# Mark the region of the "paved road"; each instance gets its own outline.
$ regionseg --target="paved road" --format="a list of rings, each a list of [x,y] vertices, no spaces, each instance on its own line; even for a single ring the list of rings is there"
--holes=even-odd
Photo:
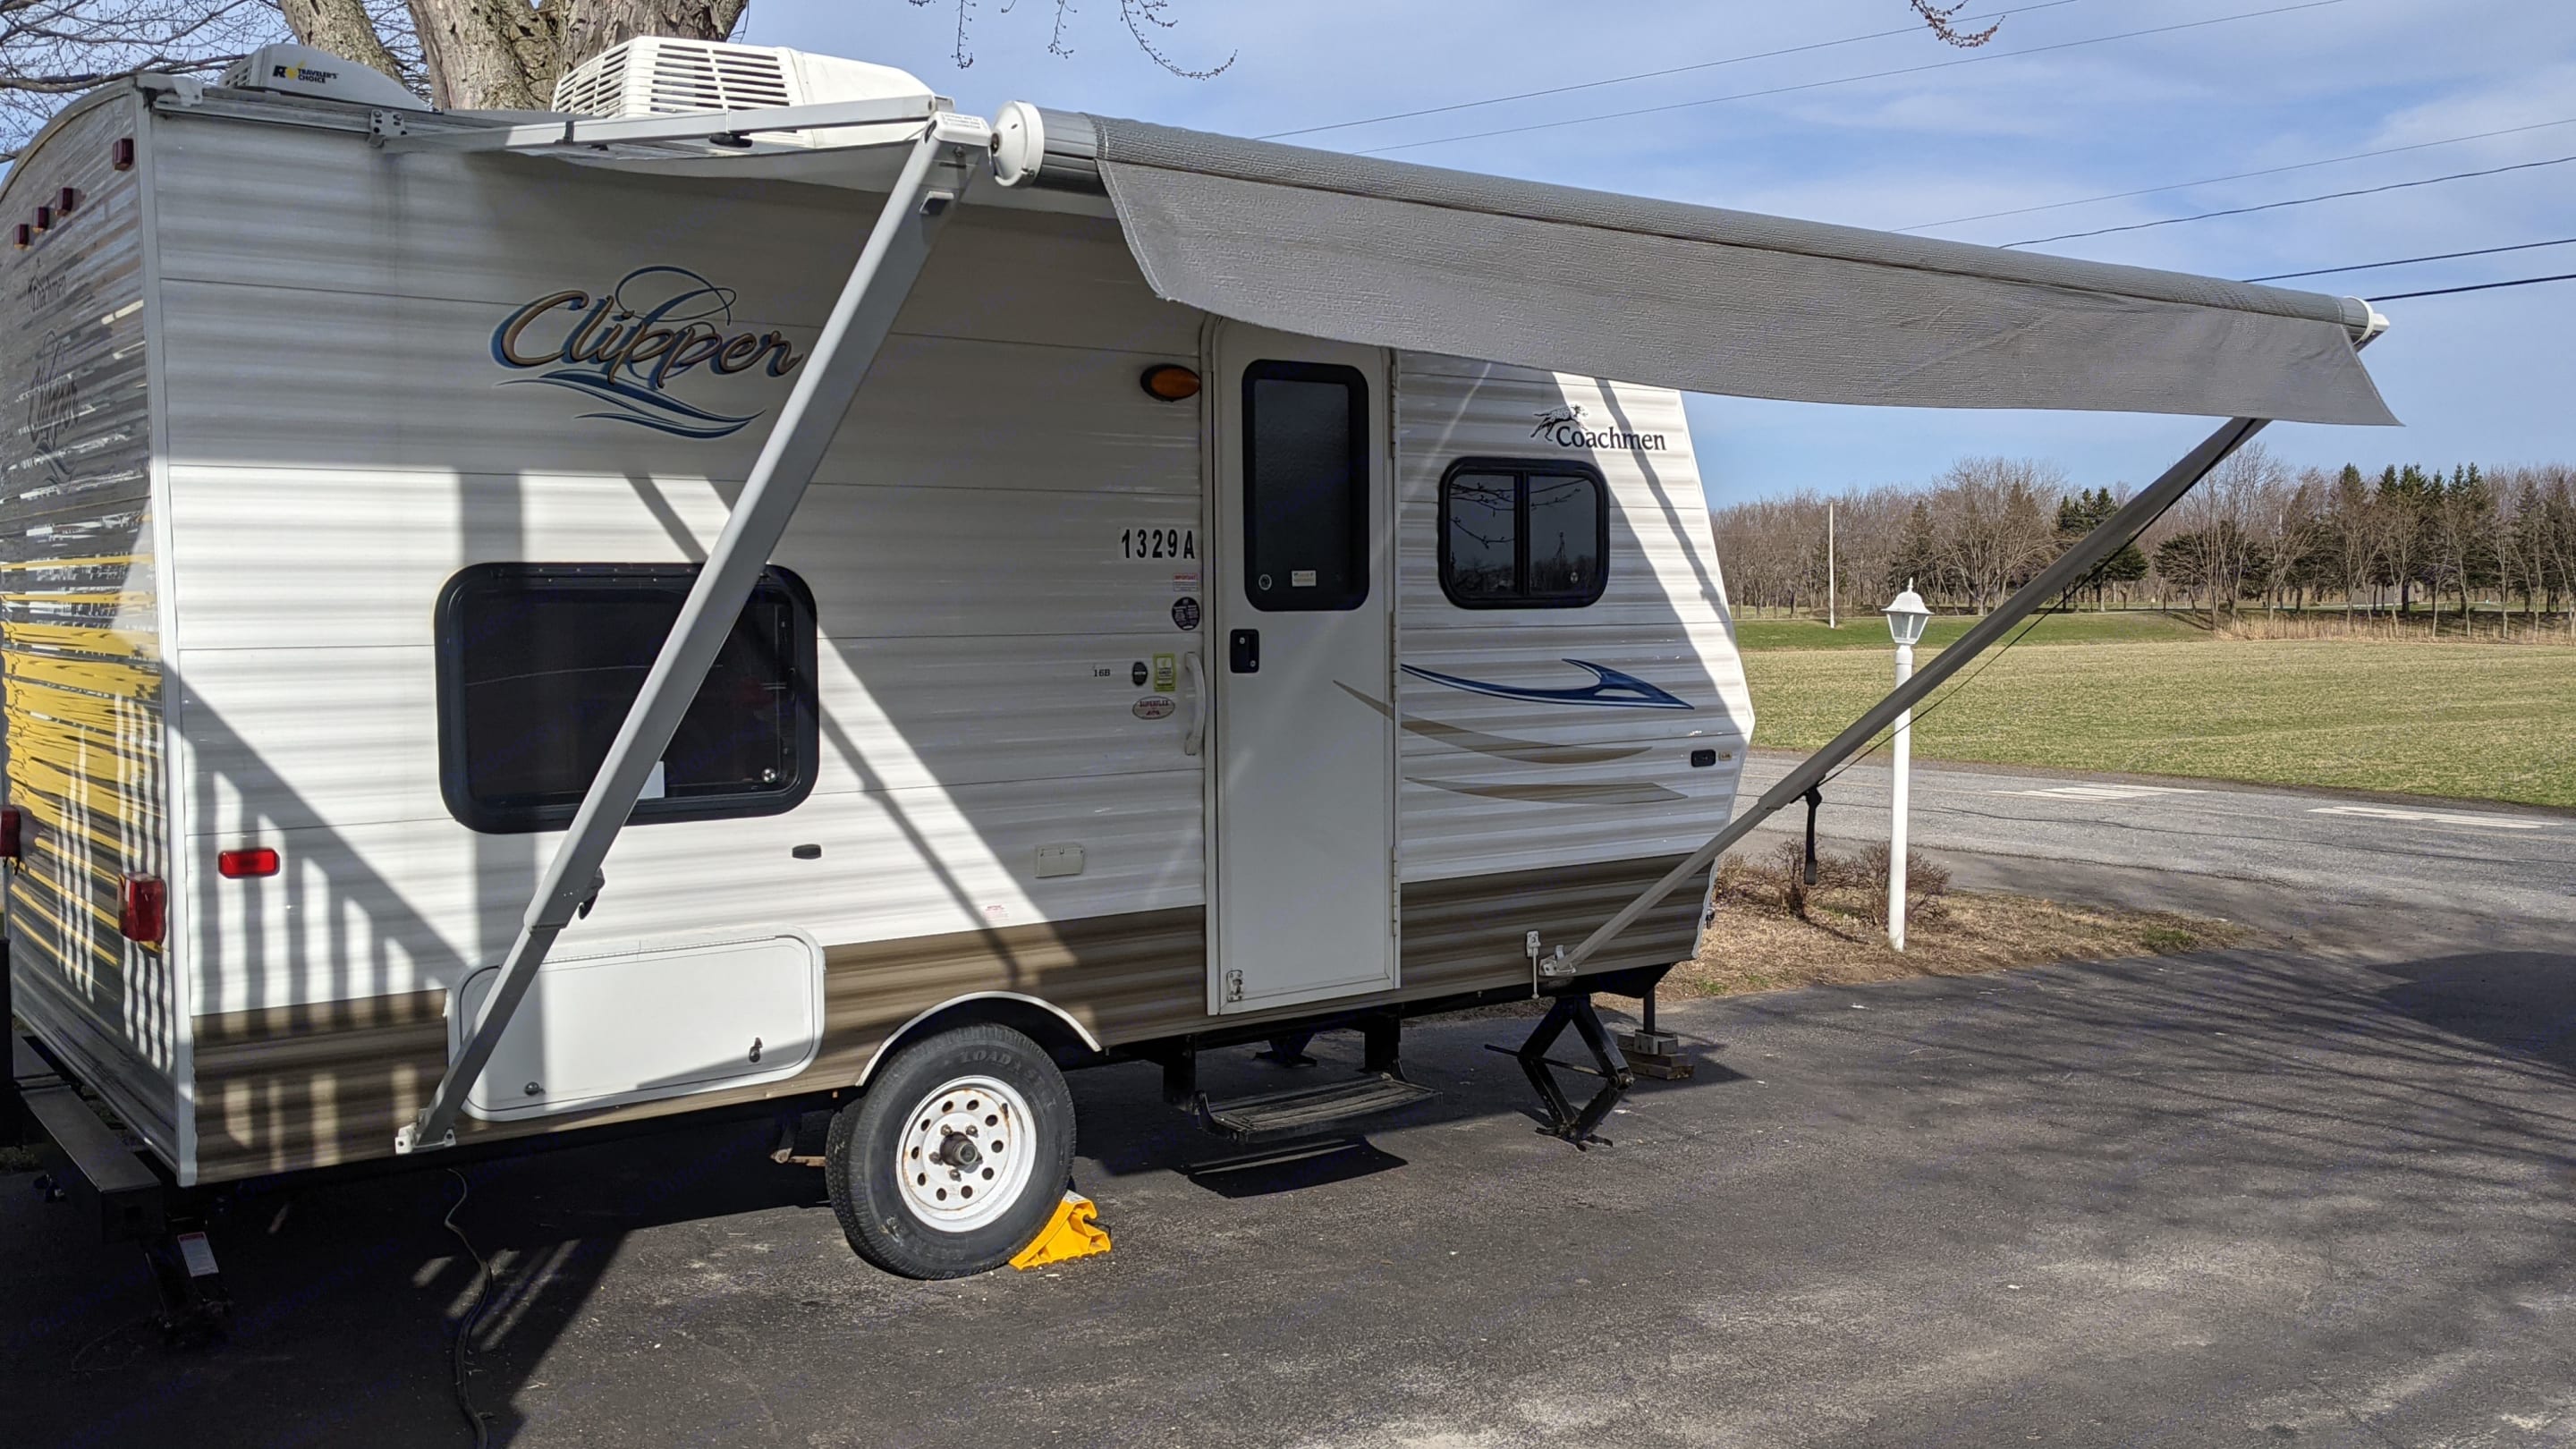
[[[2124,903],[2236,907],[2280,921],[2372,931],[2370,906],[2457,918],[2483,933],[2576,922],[2576,812],[2387,796],[2291,790],[2166,778],[2065,775],[1916,761],[1912,789],[1912,842],[1968,871],[1963,883],[2008,888],[2027,872],[2057,888],[2076,878]],[[1828,788],[1819,837],[1844,847],[1887,838],[1889,771],[1874,759],[1855,767]],[[1760,752],[1747,762],[1745,803],[1787,773],[1797,756]],[[1763,836],[1784,836],[1803,829],[1803,807],[1793,806],[1764,827]]]
[[[1616,1146],[1582,1155],[1532,1133],[1516,1071],[1480,1049],[1524,1024],[1496,1016],[1430,1024],[1407,1035],[1409,1068],[1444,1094],[1421,1115],[1334,1153],[1219,1171],[1220,1149],[1161,1106],[1148,1069],[1079,1073],[1084,1187],[1102,1200],[1119,1245],[1107,1258],[944,1285],[897,1282],[849,1257],[812,1172],[769,1164],[759,1127],[712,1125],[472,1167],[458,1223],[502,1271],[477,1333],[473,1392],[516,1447],[671,1444],[1246,1446],[1425,1449],[1633,1445],[2564,1445],[2576,1441],[2576,971],[2565,917],[2456,909],[2477,888],[2547,913],[2565,885],[2565,817],[2495,838],[2382,817],[2309,817],[2327,798],[2211,790],[2165,805],[1992,793],[2066,783],[1979,775],[1926,788],[1927,832],[1990,832],[2013,856],[1951,858],[2024,887],[2076,895],[2135,892],[2299,916],[2297,943],[2199,956],[1676,1004],[1666,1014],[1702,1061],[1693,1082],[1642,1086],[1607,1129]],[[472,1263],[440,1224],[455,1184],[433,1173],[307,1189],[237,1203],[216,1238],[242,1313],[221,1351],[173,1353],[133,1326],[150,1301],[139,1263],[0,1178],[0,1443],[468,1445],[449,1397],[447,1330],[474,1303]],[[2337,852],[2375,861],[2372,900],[2346,900]],[[1275,1069],[1235,1061],[1210,1077],[1275,1085]],[[2230,854],[2225,819],[2278,846]]]

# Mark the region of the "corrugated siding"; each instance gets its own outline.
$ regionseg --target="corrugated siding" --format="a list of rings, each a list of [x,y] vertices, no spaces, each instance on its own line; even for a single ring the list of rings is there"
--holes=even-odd
[[[435,1079],[445,1040],[419,1010],[506,948],[557,836],[478,836],[449,817],[439,791],[432,606],[456,570],[487,560],[670,562],[697,559],[715,537],[793,377],[698,372],[673,391],[693,406],[754,419],[728,437],[682,439],[606,416],[600,402],[494,360],[494,331],[525,302],[573,289],[595,297],[640,268],[685,265],[725,292],[728,331],[779,334],[801,353],[837,290],[875,203],[846,193],[651,181],[492,158],[386,157],[347,135],[176,116],[159,135],[168,412],[181,727],[189,744],[191,941],[204,1029],[197,1058],[201,1169],[209,1178],[389,1150],[393,1126]],[[1084,1009],[1114,1014],[1124,994],[1204,1011],[1202,769],[1180,749],[1185,719],[1137,716],[1134,665],[1199,644],[1173,620],[1199,565],[1121,557],[1122,531],[1200,531],[1199,410],[1145,396],[1143,366],[1197,356],[1199,317],[1152,298],[1108,223],[968,210],[951,223],[777,558],[816,593],[823,734],[815,793],[779,818],[642,824],[620,837],[598,911],[565,934],[567,952],[749,926],[798,928],[830,944],[828,1051],[788,1092],[841,1078],[949,972],[850,970],[839,954],[874,943],[904,962],[935,941],[1063,931],[1112,954],[1150,949],[1162,974],[1099,987]],[[247,841],[278,846],[285,868],[267,880],[216,879],[212,852]],[[276,1014],[380,998],[412,1005],[364,1026]],[[1081,844],[1082,875],[1036,879],[1039,846]]]
[[[1728,820],[1753,719],[1710,538],[1701,480],[1679,394],[1439,357],[1402,358],[1398,421],[1402,664],[1502,685],[1561,690],[1594,682],[1572,659],[1620,670],[1681,699],[1690,709],[1639,709],[1507,699],[1400,675],[1404,719],[1401,827],[1409,970],[1416,882],[1689,853]],[[1449,601],[1439,585],[1439,480],[1453,462],[1466,457],[1583,461],[1599,468],[1611,491],[1607,587],[1597,602],[1579,609],[1462,609]],[[1575,406],[1585,429],[1661,436],[1661,449],[1564,448],[1540,432],[1540,419]],[[1691,767],[1692,752],[1714,751],[1713,766]]]
[[[727,437],[682,440],[603,415],[596,401],[494,359],[494,329],[527,301],[574,288],[594,296],[640,268],[687,265],[724,291],[728,327],[808,346],[871,213],[847,194],[639,180],[495,158],[381,155],[349,135],[176,117],[159,138],[170,489],[191,829],[182,862],[202,1023],[197,1057],[201,1170],[209,1179],[383,1152],[443,1060],[445,988],[504,951],[556,836],[479,836],[449,818],[439,794],[431,608],[456,570],[486,560],[685,562],[714,539],[789,380],[696,376],[690,404],[755,419]],[[1175,625],[1174,602],[1203,594],[1199,407],[1154,402],[1136,384],[1145,364],[1197,357],[1199,317],[1153,299],[1108,223],[968,209],[950,226],[777,559],[814,587],[821,631],[822,763],[815,794],[785,817],[640,825],[619,839],[599,911],[565,933],[566,951],[749,926],[799,928],[829,944],[826,1051],[799,1080],[686,1099],[695,1106],[846,1081],[886,1032],[941,994],[1034,982],[1117,1041],[1187,1029],[1204,1018],[1202,768],[1179,750],[1185,715],[1138,717],[1133,667],[1207,642]],[[1679,450],[1644,462],[1603,456],[1622,524],[1612,596],[1580,613],[1510,620],[1448,609],[1437,593],[1430,487],[1450,450],[1526,452],[1529,410],[1593,385],[1410,359],[1402,404],[1405,659],[1439,669],[1548,669],[1565,654],[1635,672],[1695,702],[1692,715],[1572,719],[1451,691],[1405,691],[1406,713],[1454,732],[1407,735],[1406,875],[1424,932],[1406,945],[1408,998],[1526,982],[1519,920],[1570,933],[1723,819],[1745,723],[1676,399],[1627,389],[1595,403],[1652,410]],[[1614,752],[1568,765],[1460,748],[1458,731]],[[217,880],[215,849],[273,843],[286,867],[266,881]],[[1192,560],[1124,558],[1120,534],[1152,528],[1193,534]],[[1037,880],[1038,846],[1083,845],[1083,875]],[[1536,785],[1611,792],[1586,804],[1508,797]],[[1680,745],[1696,739],[1726,751],[1725,769],[1689,772]],[[1532,901],[1533,869],[1589,862]]]
[[[1011,991],[1058,1003],[1109,1047],[1205,1028],[1204,913],[1191,907],[839,946],[826,951],[827,1026],[817,1061],[798,1079],[692,1096],[693,1108],[763,1100],[854,1082],[880,1045],[912,1018],[964,992]],[[198,1035],[200,1176],[210,1182],[381,1156],[395,1129],[416,1114],[444,1067],[448,1041],[443,992],[431,991],[201,1017]],[[1661,858],[1426,883],[1408,890],[1403,989],[1334,1003],[1346,1008],[1524,986],[1531,979],[1520,932],[1536,927],[1553,940],[1588,929],[1675,863]],[[1646,918],[1597,961],[1602,970],[1669,962],[1688,952],[1698,905],[1684,894]],[[464,1139],[526,1136],[655,1115],[668,1105],[648,1104],[504,1123],[464,1117],[457,1126]],[[1311,1007],[1226,1018],[1228,1029],[1297,1016]]]
[[[31,222],[69,187],[75,204],[25,250],[0,251],[0,327],[18,346],[11,423],[0,437],[0,700],[5,700],[8,800],[24,811],[23,864],[9,872],[7,912],[17,1009],[162,1152],[175,1158],[176,981],[168,953],[125,940],[117,930],[122,877],[164,872],[163,649],[158,620],[161,571],[154,557],[145,339],[141,172],[112,169],[112,143],[135,133],[134,103],[117,96],[71,118],[15,167],[3,222]]]

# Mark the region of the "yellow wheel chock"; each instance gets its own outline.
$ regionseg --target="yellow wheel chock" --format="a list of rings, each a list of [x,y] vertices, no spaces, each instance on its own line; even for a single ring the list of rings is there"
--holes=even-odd
[[[1111,1236],[1096,1223],[1096,1204],[1077,1193],[1067,1190],[1051,1218],[1033,1241],[1009,1261],[1014,1269],[1027,1270],[1078,1258],[1111,1251]]]

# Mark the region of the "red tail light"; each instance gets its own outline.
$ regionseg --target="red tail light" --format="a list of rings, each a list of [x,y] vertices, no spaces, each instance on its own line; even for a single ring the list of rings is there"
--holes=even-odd
[[[166,934],[166,887],[161,877],[130,875],[123,877],[118,928],[124,937],[142,944],[159,944]]]
[[[267,877],[278,873],[280,862],[279,852],[271,847],[229,849],[218,853],[217,862],[219,874],[228,879]]]
[[[22,858],[22,812],[17,806],[0,807],[0,859],[18,860]]]

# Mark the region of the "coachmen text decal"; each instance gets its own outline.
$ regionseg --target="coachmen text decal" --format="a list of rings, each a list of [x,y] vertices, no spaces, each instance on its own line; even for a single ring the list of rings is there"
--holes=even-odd
[[[491,334],[491,356],[503,368],[536,373],[502,383],[538,383],[567,389],[611,408],[577,417],[630,423],[678,436],[707,439],[729,436],[762,415],[759,411],[735,415],[700,406],[675,395],[680,387],[750,373],[783,378],[804,360],[781,331],[734,331],[731,318],[736,293],[682,267],[650,266],[633,270],[600,295],[571,289],[539,297],[513,310]]]
[[[1666,447],[1666,435],[1659,433],[1641,433],[1619,430],[1590,430],[1581,425],[1585,410],[1582,405],[1570,403],[1539,411],[1531,437],[1551,441],[1563,448],[1622,449],[1637,451],[1663,451]]]

